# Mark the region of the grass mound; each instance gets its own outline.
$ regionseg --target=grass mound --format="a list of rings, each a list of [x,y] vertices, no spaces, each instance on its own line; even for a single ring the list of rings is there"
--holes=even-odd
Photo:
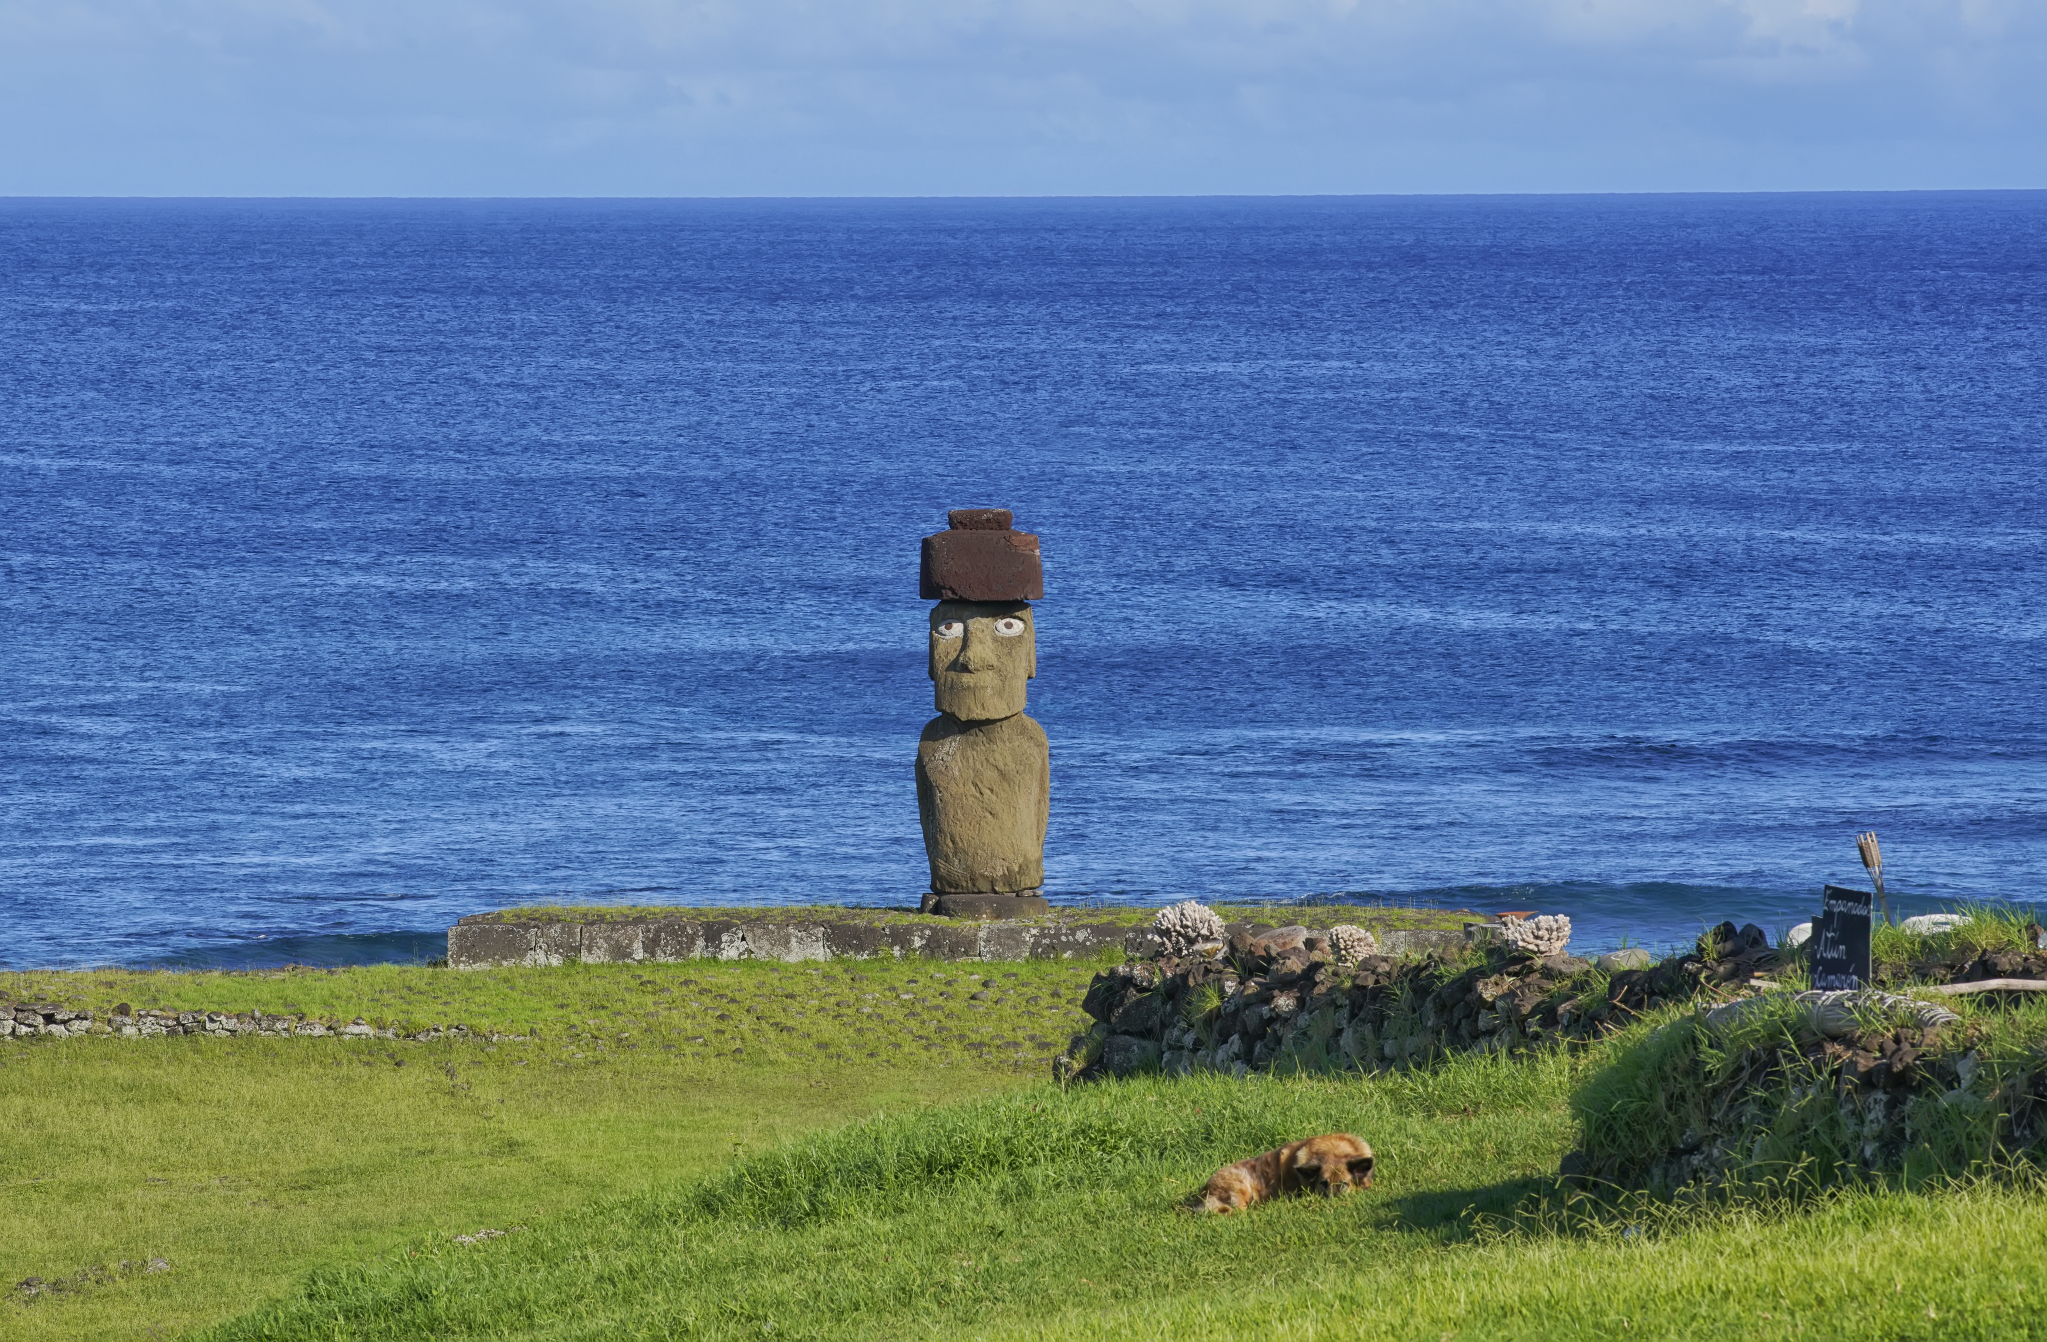
[[[2047,1001],[1944,1000],[1961,1020],[1928,1029],[1905,1007],[1867,1006],[1843,1029],[1821,1027],[1811,1008],[1788,997],[1764,999],[1722,1026],[1697,1013],[1671,1018],[1615,1047],[1572,1100],[1584,1137],[1585,1174],[1596,1179],[1663,1192],[1727,1185],[1749,1188],[1821,1187],[1843,1181],[1892,1176],[1911,1186],[2019,1162],[2038,1163],[2047,1152]]]
[[[2027,905],[1998,903],[1964,905],[1952,910],[1968,920],[1947,931],[1926,935],[1910,934],[1898,926],[1879,923],[1872,929],[1872,965],[1877,982],[1892,985],[1998,977],[2047,977],[2047,956],[2038,948],[2042,930],[2036,910]]]

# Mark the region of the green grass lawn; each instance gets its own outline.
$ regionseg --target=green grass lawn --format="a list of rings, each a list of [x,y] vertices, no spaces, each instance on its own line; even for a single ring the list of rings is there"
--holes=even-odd
[[[7,998],[92,1007],[289,1011],[410,1024],[458,1023],[530,1037],[521,1043],[175,1038],[0,1040],[0,1283],[40,1277],[55,1288],[0,1300],[0,1338],[173,1337],[286,1290],[314,1265],[388,1254],[428,1233],[455,1234],[540,1221],[598,1197],[703,1174],[819,1126],[1005,1090],[1047,1073],[1048,1045],[1064,1044],[1092,967],[1067,963],[965,966],[910,962],[811,967],[744,963],[459,972],[398,967],[244,974],[108,972],[0,975]],[[169,1271],[142,1271],[152,1257],[167,1260]]]
[[[2021,1184],[1984,1183],[1910,1192],[1850,1188],[1793,1202],[1559,1210],[1550,1173],[1579,1139],[1570,1098],[1613,1055],[1469,1056],[1426,1071],[1359,1077],[1137,1079],[1058,1089],[1031,1053],[997,1046],[1067,1025],[1090,966],[932,966],[928,963],[825,967],[745,965],[256,975],[34,976],[37,996],[158,993],[168,1005],[283,1006],[338,1014],[520,1027],[527,1043],[210,1039],[31,1041],[0,1048],[6,1280],[131,1262],[102,1282],[0,1303],[0,1335],[28,1337],[395,1338],[844,1337],[1128,1338],[2047,1337],[2047,1198]],[[1219,1163],[1332,1128],[1358,1132],[1381,1156],[1376,1188],[1346,1201],[1276,1204],[1239,1217],[1193,1218],[1178,1205]]]
[[[942,1061],[963,1050],[1047,1068],[1053,1053],[1088,1022],[1078,1004],[1099,963],[1049,960],[981,964],[879,960],[787,965],[760,961],[623,964],[451,971],[409,966],[251,972],[162,972],[0,973],[0,1001],[53,1002],[108,1015],[117,1007],[303,1014],[412,1029],[461,1023],[476,1031],[529,1036],[555,1046],[548,1058],[618,1058],[645,1051],[673,1052],[681,1061],[708,1062],[732,1058],[784,1062],[928,1055]]]
[[[1072,1089],[1037,1086],[986,1099],[842,1127],[703,1177],[596,1203],[496,1241],[466,1246],[435,1236],[379,1263],[324,1269],[287,1300],[252,1312],[210,1335],[216,1339],[377,1338],[859,1337],[1128,1338],[2024,1337],[2047,1334],[2037,1307],[2047,1242],[2047,1200],[1993,1184],[1932,1193],[1850,1191],[1795,1205],[1741,1204],[1601,1219],[1512,1215],[1543,1200],[1556,1159],[1574,1139],[1564,1100],[1585,1064],[1552,1056],[1525,1063],[1470,1057],[1426,1073],[1361,1080],[1140,1079]],[[1302,1134],[1339,1127],[1368,1136],[1382,1158],[1376,1188],[1341,1202],[1305,1200],[1233,1217],[1193,1218],[1177,1204],[1219,1162]]]

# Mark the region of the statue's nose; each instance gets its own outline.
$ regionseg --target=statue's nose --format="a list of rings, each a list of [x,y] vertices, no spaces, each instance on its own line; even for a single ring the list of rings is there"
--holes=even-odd
[[[962,669],[969,672],[994,670],[999,668],[999,659],[996,655],[993,632],[987,628],[977,628],[970,622],[962,633],[962,646],[959,659]]]

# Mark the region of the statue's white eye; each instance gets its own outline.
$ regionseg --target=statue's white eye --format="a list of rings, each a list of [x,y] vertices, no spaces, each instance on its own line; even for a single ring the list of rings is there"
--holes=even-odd
[[[940,637],[946,639],[957,639],[962,635],[964,626],[960,621],[953,620],[940,623],[934,632]]]
[[[1025,626],[1022,620],[1012,617],[1006,617],[997,620],[994,625],[995,632],[998,636],[1013,637],[1023,634]]]

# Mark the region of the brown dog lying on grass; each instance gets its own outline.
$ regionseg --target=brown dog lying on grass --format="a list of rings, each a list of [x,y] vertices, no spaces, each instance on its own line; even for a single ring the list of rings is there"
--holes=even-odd
[[[1371,1147],[1351,1134],[1337,1133],[1314,1137],[1229,1165],[1218,1171],[1188,1205],[1196,1213],[1224,1213],[1239,1211],[1278,1196],[1312,1192],[1325,1196],[1338,1196],[1371,1185],[1374,1157]]]

